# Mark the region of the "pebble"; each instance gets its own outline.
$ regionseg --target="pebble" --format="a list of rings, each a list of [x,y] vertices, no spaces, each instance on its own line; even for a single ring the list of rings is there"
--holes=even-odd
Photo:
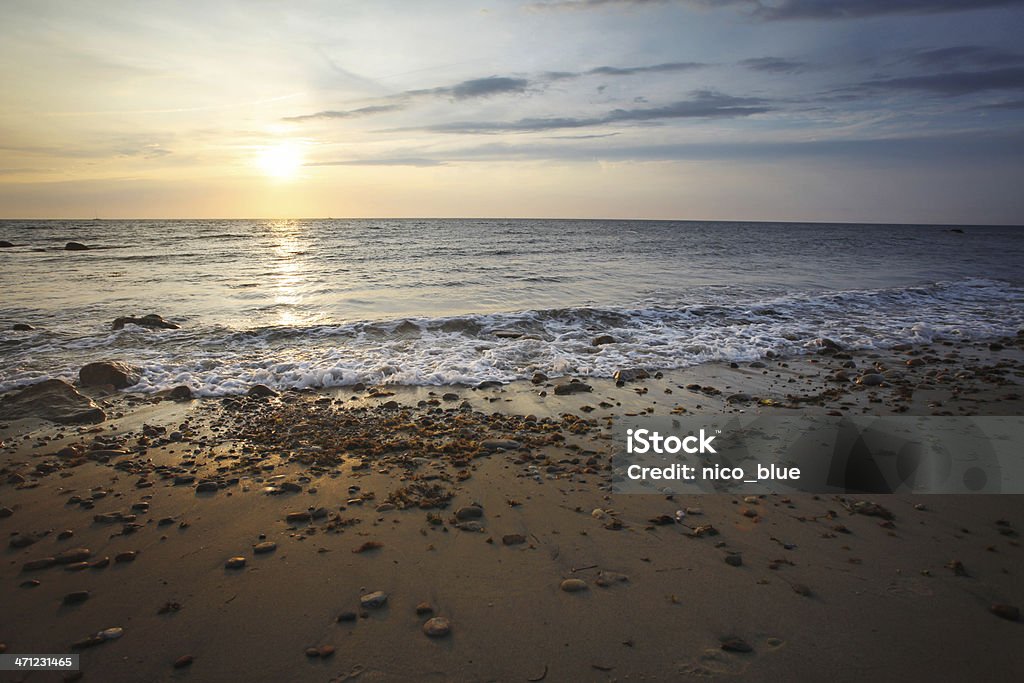
[[[184,668],[190,666],[194,661],[194,656],[190,655],[183,655],[173,662],[173,667],[177,669]]]
[[[75,591],[65,595],[62,601],[65,605],[79,604],[89,599],[90,595],[89,591]]]
[[[71,564],[85,561],[91,557],[91,550],[84,548],[75,548],[64,551],[55,557],[55,563],[60,564]]]
[[[748,643],[742,639],[737,637],[730,637],[721,639],[721,649],[726,651],[740,653],[748,653],[753,652],[753,647]]]
[[[725,563],[731,566],[736,567],[742,566],[743,563],[741,555],[735,554],[733,555],[727,555],[724,559]]]
[[[286,521],[291,523],[304,522],[309,522],[312,518],[311,512],[306,511],[301,511],[297,512],[291,512],[286,515]]]
[[[322,645],[318,650],[319,656],[323,658],[331,657],[335,652],[335,648],[330,645]]]
[[[237,556],[228,559],[225,564],[226,569],[234,569],[243,568],[246,563],[246,557]]]
[[[269,541],[264,541],[253,546],[253,552],[256,554],[263,554],[271,552],[275,550],[277,546],[275,542]]]
[[[355,612],[350,611],[346,611],[338,615],[337,620],[338,623],[353,622],[357,620],[358,616]]]
[[[455,525],[458,529],[465,531],[472,532],[482,532],[484,529],[483,525],[477,521],[468,521],[464,522],[460,522]]]
[[[124,551],[114,556],[114,563],[124,563],[133,562],[136,558],[138,554],[137,551]]]
[[[122,637],[124,632],[123,628],[117,627],[113,627],[101,631],[96,634],[97,637],[105,641],[118,639]]]
[[[502,543],[507,546],[522,544],[526,542],[526,537],[521,534],[509,534],[502,537]]]
[[[448,635],[451,629],[450,621],[443,617],[433,617],[424,623],[422,628],[424,633],[430,637],[442,637]]]
[[[857,384],[865,386],[878,386],[884,383],[885,379],[881,374],[873,373],[862,375],[855,380]]]
[[[202,481],[195,487],[196,493],[211,492],[216,492],[219,488],[219,484],[214,481]]]
[[[42,584],[39,580],[32,579],[24,581],[20,584],[20,587],[25,588],[33,588]]]
[[[481,507],[473,505],[474,506],[465,506],[456,510],[455,516],[457,520],[464,521],[472,519],[480,519],[483,515],[483,511]]]
[[[48,568],[56,564],[56,558],[52,557],[45,557],[29,561],[23,564],[22,569],[24,571],[30,571]]]
[[[586,582],[580,579],[570,578],[562,581],[560,585],[561,590],[569,593],[583,591],[588,589]]]
[[[1020,611],[1018,607],[1006,604],[997,603],[990,606],[990,612],[999,617],[1011,621],[1020,621]]]
[[[417,615],[420,615],[432,613],[434,611],[432,606],[427,602],[421,602],[416,606],[415,611]]]
[[[376,609],[385,605],[388,599],[388,595],[382,591],[376,591],[360,596],[360,602],[361,606],[366,609]]]

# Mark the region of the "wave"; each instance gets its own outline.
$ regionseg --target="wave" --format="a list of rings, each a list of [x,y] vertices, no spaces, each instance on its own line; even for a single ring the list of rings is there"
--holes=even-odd
[[[796,355],[816,350],[822,336],[851,349],[882,349],[904,343],[928,343],[941,339],[981,339],[1014,334],[1024,326],[1024,289],[999,280],[970,279],[909,287],[777,296],[754,300],[669,305],[663,302],[631,307],[584,306],[443,317],[417,317],[306,326],[271,326],[242,330],[216,326],[154,332],[132,327],[71,338],[46,331],[0,333],[0,391],[54,376],[72,379],[83,363],[103,358],[123,360],[141,368],[142,380],[129,391],[148,393],[186,383],[200,396],[240,393],[256,382],[279,388],[331,387],[362,383],[395,383],[415,385],[473,384],[487,380],[511,381],[542,372],[550,376],[572,375],[610,377],[620,368],[674,369],[714,361],[752,361],[771,354]],[[615,343],[593,345],[598,335],[611,335]]]

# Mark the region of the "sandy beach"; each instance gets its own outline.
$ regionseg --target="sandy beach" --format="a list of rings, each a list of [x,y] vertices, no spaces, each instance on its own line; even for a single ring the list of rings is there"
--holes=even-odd
[[[30,417],[0,421],[0,530],[6,540],[0,572],[0,641],[9,653],[81,653],[81,680],[460,681],[864,680],[1005,680],[1008,672],[1024,670],[1019,615],[1012,610],[1024,603],[1021,496],[733,496],[611,495],[608,475],[612,425],[624,415],[786,411],[858,414],[1019,415],[1024,405],[1024,337],[939,344],[882,353],[835,352],[738,364],[707,364],[626,383],[580,378],[592,390],[564,393],[568,378],[475,387],[354,387],[192,400],[82,388],[107,415],[101,423],[62,426]],[[55,672],[3,673],[3,681],[79,680]],[[882,506],[882,516],[855,514],[853,504],[862,498]],[[868,373],[885,377],[877,387],[856,383]]]

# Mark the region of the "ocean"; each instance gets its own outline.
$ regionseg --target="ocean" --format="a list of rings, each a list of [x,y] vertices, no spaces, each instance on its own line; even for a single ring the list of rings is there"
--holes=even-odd
[[[621,368],[672,369],[713,361],[752,361],[769,353],[798,354],[814,351],[822,337],[859,350],[945,339],[984,339],[1024,330],[1024,228],[996,227],[581,220],[386,219],[312,220],[166,220],[0,221],[0,239],[16,244],[0,251],[0,392],[52,377],[74,380],[81,365],[94,360],[121,360],[141,369],[141,381],[128,391],[148,393],[186,383],[199,395],[234,395],[259,382],[277,388],[387,383],[438,385],[527,378],[535,374],[608,377]],[[153,313],[182,326],[180,330],[111,329],[115,317]],[[64,251],[67,241],[86,243],[88,251]],[[611,335],[615,343],[592,345],[598,335]],[[14,323],[31,323],[35,331],[12,331]]]

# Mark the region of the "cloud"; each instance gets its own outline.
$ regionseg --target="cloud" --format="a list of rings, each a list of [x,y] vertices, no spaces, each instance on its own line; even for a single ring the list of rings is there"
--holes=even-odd
[[[1018,99],[1020,100],[1015,100],[983,105],[976,108],[976,109],[987,110],[1024,110],[1024,99]]]
[[[738,6],[751,17],[765,21],[814,19],[821,20],[833,20],[854,19],[888,15],[924,15],[1024,5],[1024,0],[674,0],[575,0],[558,0],[551,2],[535,3],[532,7],[539,9],[589,9],[618,6],[623,7],[641,7],[674,4],[706,9],[728,6]]]
[[[671,62],[646,66],[624,67],[600,66],[575,75],[631,76],[630,75],[654,73],[666,73],[698,69],[708,67],[706,63],[690,62]]]
[[[658,107],[625,109],[615,109],[601,116],[588,118],[564,117],[546,117],[524,118],[509,122],[479,121],[454,122],[428,126],[418,129],[437,133],[486,134],[531,132],[590,127],[620,123],[644,123],[672,119],[706,119],[739,118],[772,111],[765,100],[758,98],[735,97],[711,91],[697,91],[692,94],[692,99],[679,101]]]
[[[994,90],[1017,90],[1024,89],[1024,68],[1005,68],[986,71],[956,71],[929,75],[901,77],[868,81],[855,86],[852,90],[869,92],[900,90],[922,91],[945,96],[959,96]]]
[[[1010,52],[996,47],[972,45],[963,45],[917,51],[911,54],[906,60],[920,67],[929,68],[959,69],[966,66],[975,67],[985,67],[989,68],[1010,66],[1024,63],[1024,54]]]
[[[531,83],[527,79],[497,76],[490,76],[482,78],[467,80],[451,86],[406,91],[396,97],[413,97],[427,95],[451,96],[458,100],[486,97],[500,94],[525,92]]]
[[[400,166],[423,167],[433,167],[445,165],[444,161],[426,158],[387,158],[365,159],[341,160],[310,163],[304,164],[307,166]]]
[[[774,57],[762,57],[741,60],[739,64],[749,69],[757,71],[776,73],[795,73],[803,70],[807,65],[803,62]]]
[[[386,104],[384,105],[374,105],[348,110],[327,110],[318,112],[311,114],[287,117],[283,117],[283,121],[297,122],[318,119],[343,119],[354,118],[395,111],[403,109],[405,105],[397,104]]]

